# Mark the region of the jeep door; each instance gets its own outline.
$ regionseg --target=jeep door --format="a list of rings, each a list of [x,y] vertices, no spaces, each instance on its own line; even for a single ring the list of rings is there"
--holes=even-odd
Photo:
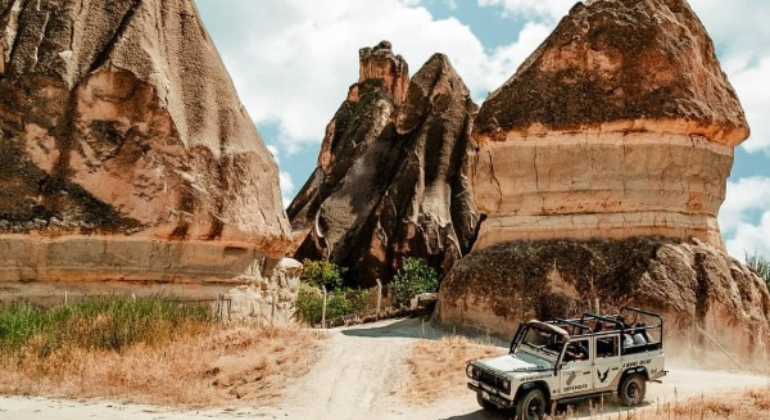
[[[615,381],[621,373],[620,366],[621,366],[620,353],[620,335],[616,333],[598,336],[591,339],[594,341],[595,356],[594,354],[593,381],[593,388],[598,391],[618,387]]]
[[[563,362],[560,374],[561,395],[565,395],[579,393],[584,393],[592,391],[593,387],[592,375],[593,371],[593,363],[592,359],[593,349],[593,344],[591,339],[573,339],[567,344],[563,358]],[[576,358],[573,354],[577,351],[586,351],[586,358]]]

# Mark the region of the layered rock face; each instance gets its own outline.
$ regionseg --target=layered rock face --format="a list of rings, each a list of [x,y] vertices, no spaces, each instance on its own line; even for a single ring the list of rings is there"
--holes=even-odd
[[[600,298],[606,312],[627,305],[661,311],[668,321],[669,333],[690,333],[695,323],[718,335],[720,343],[740,352],[768,351],[770,332],[770,294],[758,276],[724,253],[717,217],[733,162],[733,148],[748,137],[749,129],[737,97],[720,68],[712,44],[701,23],[684,0],[598,0],[576,5],[546,41],[503,87],[494,92],[483,106],[475,123],[474,134],[480,149],[473,166],[473,193],[480,212],[487,215],[472,253],[457,264],[441,286],[437,315],[439,321],[510,336],[518,322],[534,318],[568,317],[590,309],[593,301]]]
[[[350,88],[348,97],[327,127],[317,169],[288,209],[298,246],[297,258],[327,258],[339,265],[349,267],[361,286],[373,286],[378,278],[388,282],[405,257],[422,257],[434,267],[446,271],[472,247],[478,221],[469,186],[470,161],[467,153],[476,147],[469,133],[477,107],[471,101],[468,89],[443,55],[434,55],[410,81],[407,66],[401,57],[393,54],[389,43],[383,42],[374,48],[361,50],[360,80]]]
[[[205,30],[192,0],[161,0],[96,2],[0,0],[0,251],[0,281],[84,281],[135,280],[139,281],[239,283],[269,276],[290,246],[290,227],[281,204],[277,167],[237,96],[229,76]]]
[[[442,284],[438,316],[443,323],[511,336],[519,322],[533,318],[550,319],[578,314],[594,310],[593,302],[599,298],[605,312],[613,312],[626,305],[644,308],[664,314],[668,335],[677,334],[680,346],[696,323],[714,335],[725,346],[741,354],[770,352],[770,296],[762,279],[737,261],[701,241],[688,243],[665,239],[648,237],[619,240],[600,239],[587,241],[571,239],[507,242],[474,252],[460,261]]]
[[[735,93],[720,68],[712,43],[698,18],[683,0],[602,0],[576,5],[551,35],[506,84],[492,94],[476,118],[474,135],[481,148],[473,175],[475,200],[481,211],[489,216],[482,226],[477,249],[510,240],[567,237],[582,239],[598,237],[619,239],[652,235],[686,239],[694,237],[717,247],[723,247],[716,216],[724,198],[726,181],[733,163],[733,148],[748,137],[749,129]]]

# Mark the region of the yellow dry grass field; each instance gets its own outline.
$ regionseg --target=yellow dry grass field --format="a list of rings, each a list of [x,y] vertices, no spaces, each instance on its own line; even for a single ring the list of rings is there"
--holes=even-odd
[[[616,415],[609,417],[608,420],[719,420],[770,419],[770,388],[732,392],[714,396],[706,396],[695,398],[676,404],[662,404],[657,406]]]
[[[0,358],[0,394],[41,395],[69,398],[107,398],[129,403],[144,403],[183,407],[228,407],[248,405],[266,405],[280,398],[287,385],[310,369],[314,351],[320,343],[316,333],[298,328],[280,329],[264,329],[243,325],[210,324],[190,327],[172,341],[152,346],[141,343],[132,346],[123,351],[87,350],[79,348],[60,349],[41,358],[41,349],[35,347],[34,340],[21,354]]]
[[[459,395],[465,391],[467,379],[465,375],[465,367],[471,360],[503,354],[504,350],[494,346],[474,342],[462,337],[455,336],[435,341],[423,340],[415,344],[412,353],[408,358],[409,375],[400,387],[400,392],[407,402],[414,404],[428,404],[451,395]]]

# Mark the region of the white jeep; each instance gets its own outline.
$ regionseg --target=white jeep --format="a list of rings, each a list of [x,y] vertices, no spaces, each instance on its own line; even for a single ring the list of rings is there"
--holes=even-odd
[[[516,410],[516,418],[523,420],[541,419],[553,404],[569,402],[605,394],[617,394],[624,405],[633,406],[642,403],[645,397],[647,381],[658,381],[668,372],[664,370],[663,334],[663,318],[658,314],[631,308],[623,308],[617,316],[604,316],[588,313],[577,319],[542,322],[534,320],[520,325],[511,345],[509,354],[501,357],[475,360],[467,365],[466,373],[470,380],[468,387],[476,393],[479,404],[486,410]],[[628,325],[633,318],[633,326]]]

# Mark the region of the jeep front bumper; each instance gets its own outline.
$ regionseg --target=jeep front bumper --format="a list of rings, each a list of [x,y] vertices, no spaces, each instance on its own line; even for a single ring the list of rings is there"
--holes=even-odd
[[[514,403],[506,398],[507,397],[502,396],[500,392],[496,390],[478,385],[468,382],[468,388],[476,392],[479,397],[484,399],[503,409],[509,409],[514,407]]]

